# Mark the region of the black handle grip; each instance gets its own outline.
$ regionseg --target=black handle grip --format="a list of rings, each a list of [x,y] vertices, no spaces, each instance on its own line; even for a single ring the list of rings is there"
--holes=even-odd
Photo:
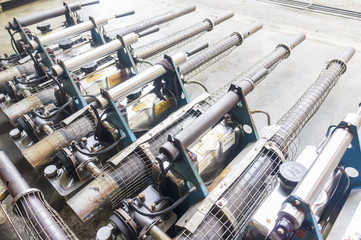
[[[209,47],[209,44],[208,43],[204,43],[186,52],[187,56],[191,56]]]
[[[153,27],[139,33],[138,34],[139,37],[143,37],[145,36],[159,31],[159,27],[158,26],[154,26],[156,27]]]
[[[115,15],[116,18],[118,18],[131,15],[135,14],[135,11],[133,10],[132,10],[118,14]]]
[[[98,0],[89,0],[91,1],[83,2],[81,4],[82,7],[96,4],[99,4],[100,1]]]

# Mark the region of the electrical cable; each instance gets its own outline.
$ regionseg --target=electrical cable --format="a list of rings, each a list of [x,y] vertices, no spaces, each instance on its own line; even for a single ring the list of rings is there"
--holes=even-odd
[[[262,113],[266,115],[267,119],[267,125],[270,126],[271,124],[271,118],[269,113],[265,111],[257,109],[252,110],[250,112],[251,114],[258,113]]]
[[[337,169],[343,173],[346,178],[347,181],[345,186],[342,192],[342,193],[337,200],[336,204],[335,204],[333,209],[332,209],[331,213],[327,219],[326,220],[321,230],[321,232],[322,234],[325,230],[330,220],[330,219],[333,215],[337,208],[337,207],[340,203],[343,197],[346,193],[350,185],[350,178],[346,171],[343,167],[337,166]]]
[[[110,145],[106,148],[102,150],[92,153],[82,151],[76,144],[73,144],[73,145],[76,149],[78,151],[82,154],[89,156],[97,156],[108,152],[113,149],[113,148],[117,146],[117,144],[121,142],[125,137],[125,135],[122,136],[116,140],[113,144]]]
[[[162,197],[160,198],[153,203],[156,205],[157,205],[163,201],[167,201],[175,203],[173,202],[175,202],[172,198],[168,197]]]
[[[27,54],[25,53],[27,52],[23,52],[19,54],[16,54],[7,58],[1,58],[0,56],[0,61],[4,61],[3,60],[7,61],[15,59],[20,57]]]
[[[64,105],[59,108],[53,113],[48,116],[43,116],[38,114],[37,112],[33,111],[34,114],[38,117],[42,119],[49,119],[57,115],[62,112],[64,108],[66,108],[69,104],[73,102],[73,100],[69,100],[71,101],[66,102]]]
[[[190,194],[196,190],[195,186],[188,191],[180,198],[173,204],[167,208],[160,211],[148,213],[141,211],[135,204],[131,205],[136,212],[144,216],[151,217],[153,217],[166,214],[168,213],[180,205]]]
[[[51,74],[49,72],[48,75],[58,86],[62,94],[63,100],[65,103],[66,101],[66,94],[64,89],[60,82]]]
[[[14,81],[19,84],[25,84],[23,85],[32,84],[38,82],[46,78],[48,76],[41,76],[43,77],[35,78],[36,79],[28,82],[24,82],[20,81],[17,77],[14,77]]]
[[[205,92],[209,93],[209,91],[205,85],[201,82],[196,80],[188,80],[183,83],[188,84],[197,84],[201,86],[205,91]]]

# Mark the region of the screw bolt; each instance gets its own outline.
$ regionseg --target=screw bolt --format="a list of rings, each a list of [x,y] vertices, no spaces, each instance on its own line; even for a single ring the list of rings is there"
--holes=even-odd
[[[282,228],[278,228],[277,231],[278,234],[283,235],[284,235],[285,232],[284,231]]]
[[[143,203],[145,200],[145,195],[143,193],[139,193],[138,196],[138,197]]]

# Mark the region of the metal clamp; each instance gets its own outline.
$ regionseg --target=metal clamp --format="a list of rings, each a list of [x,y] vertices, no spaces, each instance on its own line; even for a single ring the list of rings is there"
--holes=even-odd
[[[211,25],[210,26],[207,30],[208,31],[212,31],[215,25],[213,21],[209,18],[207,18],[203,20],[203,22],[207,22]]]

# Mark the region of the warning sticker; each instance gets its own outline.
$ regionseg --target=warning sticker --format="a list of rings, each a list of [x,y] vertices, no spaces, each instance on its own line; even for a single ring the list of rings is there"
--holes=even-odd
[[[131,129],[135,127],[141,123],[145,120],[148,119],[148,114],[147,116],[146,112],[143,112],[138,115],[137,115],[134,117],[129,121],[129,125]]]
[[[167,110],[171,107],[173,106],[174,102],[174,98],[172,97],[165,100],[166,101],[161,101],[160,103],[155,106],[155,114],[156,116],[162,113]]]
[[[235,132],[232,132],[232,133],[227,136],[226,136],[222,139],[223,151],[224,152],[225,152],[235,144]]]
[[[223,136],[221,133],[217,132],[213,132],[199,147],[196,151],[199,154],[203,156],[220,140]]]
[[[119,73],[118,73],[108,77],[107,79],[109,87],[111,87],[122,82],[122,76],[121,72]]]
[[[199,164],[199,172],[203,172],[204,170],[205,169],[210,165],[214,156],[211,155],[213,154],[210,154],[206,156]]]
[[[131,109],[133,110],[131,111],[138,112],[143,109],[151,103],[153,103],[156,99],[157,97],[154,95],[148,95],[148,96],[144,98],[138,103],[136,103],[138,104]]]
[[[88,78],[87,79],[86,81],[90,83],[96,80],[97,80],[103,76],[105,72],[103,71],[100,72]]]

